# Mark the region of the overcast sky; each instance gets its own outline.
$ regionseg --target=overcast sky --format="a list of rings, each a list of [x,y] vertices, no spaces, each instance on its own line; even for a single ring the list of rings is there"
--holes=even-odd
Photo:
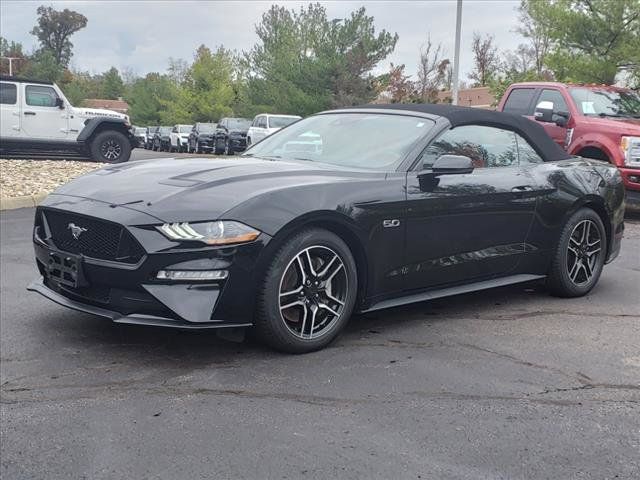
[[[169,57],[191,60],[197,46],[203,43],[212,48],[221,44],[236,51],[249,50],[257,40],[254,27],[262,14],[274,3],[296,9],[306,2],[294,1],[86,1],[67,2],[21,1],[1,0],[0,5],[0,34],[7,39],[22,42],[28,52],[36,45],[35,38],[28,33],[35,24],[37,6],[49,3],[57,9],[69,8],[82,13],[88,18],[88,26],[73,36],[74,50],[72,67],[98,74],[115,65],[118,69],[129,68],[140,75],[153,71],[165,72]],[[377,68],[377,72],[387,71],[390,62],[406,65],[406,73],[415,74],[419,49],[429,34],[434,43],[442,43],[446,55],[452,57],[454,48],[456,0],[438,0],[434,1],[323,1],[330,18],[342,18],[361,6],[365,6],[368,14],[374,16],[377,30],[385,29],[400,34],[395,51]],[[461,56],[461,79],[465,80],[472,67],[471,42],[474,31],[492,34],[501,50],[513,49],[524,40],[514,31],[517,26],[517,0],[464,0],[463,8]]]

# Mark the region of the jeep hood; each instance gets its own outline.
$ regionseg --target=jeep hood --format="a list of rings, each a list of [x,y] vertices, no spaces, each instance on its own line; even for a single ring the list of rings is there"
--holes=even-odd
[[[164,222],[191,221],[204,221],[222,218],[225,212],[255,197],[277,190],[302,187],[309,185],[355,180],[373,175],[369,172],[353,170],[312,162],[271,161],[252,158],[236,158],[226,160],[194,159],[183,160],[172,159],[134,162],[105,167],[73,180],[56,190],[52,195],[65,195],[104,202],[116,208],[120,206],[148,214]]]

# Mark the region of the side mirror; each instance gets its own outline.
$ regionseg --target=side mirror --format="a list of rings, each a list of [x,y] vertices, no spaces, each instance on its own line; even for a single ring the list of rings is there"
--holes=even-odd
[[[553,112],[554,106],[553,102],[547,101],[542,101],[537,105],[534,113],[534,117],[537,121],[546,122],[550,123],[553,122]]]
[[[566,127],[567,124],[570,117],[570,112],[559,111],[555,113],[555,117],[553,120],[556,125],[562,127]]]
[[[55,102],[55,106],[59,108],[59,109],[63,109],[65,108],[63,99],[58,97],[56,97]]]
[[[466,156],[458,155],[452,155],[446,154],[437,158],[431,168],[433,174],[436,175],[463,174],[471,173],[474,169],[473,163],[472,159]]]

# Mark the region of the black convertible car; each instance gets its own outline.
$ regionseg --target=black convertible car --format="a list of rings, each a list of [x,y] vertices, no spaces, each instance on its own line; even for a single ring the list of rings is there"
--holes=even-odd
[[[376,105],[320,113],[295,123],[260,142],[238,158],[214,161],[202,159],[126,163],[100,169],[62,186],[37,208],[33,235],[37,264],[42,277],[29,287],[61,305],[110,318],[116,322],[195,329],[253,326],[266,343],[285,352],[306,352],[323,347],[338,335],[352,314],[520,282],[544,279],[551,294],[570,297],[584,295],[594,287],[604,266],[618,255],[623,232],[624,192],[618,169],[603,162],[567,156],[534,121],[503,113],[439,105]]]

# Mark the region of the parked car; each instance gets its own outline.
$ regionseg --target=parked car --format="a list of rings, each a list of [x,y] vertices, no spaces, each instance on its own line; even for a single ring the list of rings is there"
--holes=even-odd
[[[214,144],[214,153],[219,154],[232,155],[236,152],[240,152],[245,150],[247,146],[246,140],[248,131],[251,124],[250,120],[243,118],[222,118],[218,124],[215,135]]]
[[[136,147],[140,148],[144,148],[146,143],[146,137],[147,129],[144,127],[132,127],[133,132],[136,142]]]
[[[131,151],[137,144],[129,122],[129,117],[114,111],[91,108],[73,107],[58,86],[54,83],[0,75],[0,151],[4,154],[12,152],[72,152],[85,155],[98,162],[117,163],[129,160]]]
[[[577,85],[549,82],[516,83],[510,86],[499,103],[498,110],[506,112],[520,114],[540,122],[555,142],[571,154],[606,161],[617,166],[620,170],[626,190],[626,200],[629,208],[640,210],[640,93],[628,89],[599,85]]]
[[[289,115],[260,114],[255,117],[247,133],[247,144],[250,145],[256,143],[277,131],[293,123],[302,118],[299,116]]]
[[[192,153],[212,152],[214,148],[214,137],[217,125],[216,123],[196,123],[193,127],[188,139],[188,150]]]
[[[33,235],[37,267],[42,277],[28,287],[59,304],[124,323],[195,329],[254,326],[257,335],[274,348],[289,352],[307,352],[324,347],[341,332],[353,312],[364,312],[521,282],[543,280],[552,295],[577,298],[592,290],[605,266],[619,254],[624,228],[624,190],[619,170],[603,162],[570,156],[551,140],[539,123],[505,113],[445,105],[393,104],[328,111],[304,119],[254,145],[241,157],[213,162],[207,159],[163,160],[108,167],[74,179],[45,199],[36,209]],[[321,148],[306,148],[310,132],[322,138]]]
[[[153,142],[155,135],[160,127],[158,126],[148,126],[146,130],[146,138],[145,149],[152,149],[153,147]]]
[[[189,135],[192,130],[193,125],[188,125],[180,124],[174,126],[170,134],[170,152],[188,152],[188,147]]]
[[[173,127],[167,126],[160,126],[155,133],[153,143],[152,150],[163,151],[169,151],[170,141],[170,135]]]

